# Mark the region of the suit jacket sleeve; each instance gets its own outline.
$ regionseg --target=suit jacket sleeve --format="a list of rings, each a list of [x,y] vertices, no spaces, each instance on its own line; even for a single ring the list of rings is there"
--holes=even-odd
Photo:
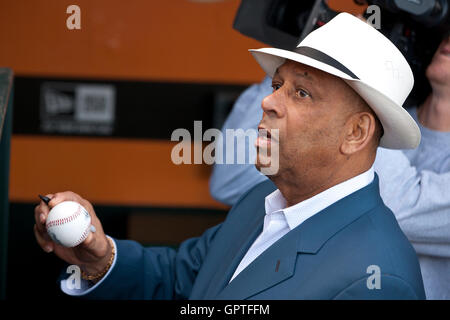
[[[333,299],[336,300],[419,300],[417,299],[424,300],[426,296],[418,296],[411,285],[403,279],[392,275],[382,274],[380,278],[379,288],[375,287],[369,290],[368,279],[367,277],[357,280],[338,293]]]
[[[135,241],[114,239],[117,246],[117,253],[116,263],[107,278],[96,288],[84,297],[91,299],[187,299],[191,293],[192,287],[213,239],[221,225],[218,225],[207,230],[201,237],[188,239],[181,244],[177,250],[167,247],[144,247]]]

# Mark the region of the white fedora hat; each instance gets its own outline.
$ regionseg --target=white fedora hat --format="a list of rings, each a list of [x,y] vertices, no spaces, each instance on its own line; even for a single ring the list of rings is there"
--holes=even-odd
[[[402,54],[384,35],[368,24],[348,13],[340,13],[326,24],[312,32],[292,51],[274,48],[255,49],[250,51],[265,72],[272,78],[278,67],[288,59],[313,67],[341,78],[361,96],[375,112],[383,127],[384,133],[380,141],[380,146],[393,149],[409,149],[416,148],[420,142],[420,130],[414,120],[402,106],[413,87],[414,80],[411,68]]]

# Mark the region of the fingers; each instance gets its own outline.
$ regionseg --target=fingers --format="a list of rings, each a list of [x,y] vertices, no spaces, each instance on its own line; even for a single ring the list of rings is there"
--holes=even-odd
[[[35,215],[35,222],[39,232],[46,232],[45,228],[45,224],[50,208],[46,205],[44,201],[41,200],[39,204],[35,207],[34,211]],[[51,194],[45,195],[50,198],[54,195]]]
[[[91,233],[93,232],[90,232],[86,239],[81,243],[81,246],[86,248],[90,248],[93,244],[93,241],[95,241],[95,236]]]
[[[107,238],[104,234],[102,235],[96,235],[91,232],[85,240],[79,245],[80,249],[86,250],[100,262],[110,257],[112,248]]]
[[[94,209],[90,202],[84,199],[79,195],[75,193],[70,191],[65,191],[67,192],[63,192],[55,193],[48,204],[50,208],[52,208],[58,204],[64,201],[74,201],[79,203],[90,213],[91,217],[92,218],[96,217]]]
[[[41,200],[39,204],[36,206],[34,211],[35,215],[35,219],[34,232],[36,240],[39,246],[46,252],[52,252],[54,248],[53,243],[51,239],[47,233],[45,223],[46,225],[46,220],[48,216],[50,209],[45,202]],[[46,197],[51,198],[53,197],[53,194],[47,194]]]
[[[82,198],[78,195],[72,192],[68,191],[64,192],[52,194],[48,194],[45,196],[51,199],[48,203],[48,206],[42,199],[39,204],[35,208],[34,212],[35,216],[35,222],[34,231],[36,239],[38,243],[44,251],[49,252],[54,251],[54,244],[48,234],[46,228],[46,221],[51,208],[64,201],[75,201],[81,203]]]
[[[47,205],[42,200],[35,208],[35,219],[36,223],[35,228],[35,234],[39,245],[47,252],[49,252],[55,249],[55,245],[47,233],[46,226],[45,227],[46,220],[51,209],[60,203],[66,201],[74,201],[80,203],[89,213],[91,217],[91,231],[86,239],[82,243],[81,248],[87,249],[90,251],[94,251],[98,256],[103,251],[107,245],[107,241],[100,222],[96,215],[93,207],[90,202],[84,199],[79,195],[70,191],[65,191],[47,195],[46,196],[51,199]]]
[[[47,206],[43,200],[35,207],[35,216],[34,235],[39,246],[47,253],[52,252],[57,256],[66,262],[84,265],[87,270],[102,270],[109,260],[111,256],[112,248],[108,240],[103,231],[101,223],[97,216],[91,203],[81,197],[77,194],[70,191],[66,191],[48,195],[45,195],[51,199]],[[63,201],[74,201],[80,203],[89,213],[91,217],[91,222],[90,231],[86,239],[78,246],[71,248],[66,248],[52,241],[46,229],[46,220],[51,209]]]
[[[53,251],[54,247],[53,248],[53,243],[50,239],[48,235],[48,234],[42,232],[38,230],[37,224],[35,224],[34,227],[34,233],[38,244],[44,251],[48,253]]]
[[[70,191],[65,191],[67,192],[63,192],[55,193],[51,199],[49,203],[50,208],[52,208],[58,204],[64,201],[74,201],[80,203],[81,203],[83,199],[79,195],[75,193]]]

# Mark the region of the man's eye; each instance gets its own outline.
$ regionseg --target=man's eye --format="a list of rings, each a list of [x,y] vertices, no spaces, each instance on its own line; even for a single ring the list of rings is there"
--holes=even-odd
[[[272,84],[273,91],[274,91],[278,90],[281,86],[278,84]]]
[[[302,89],[298,89],[300,90],[297,90],[297,95],[302,98],[308,97],[311,95],[308,92]]]

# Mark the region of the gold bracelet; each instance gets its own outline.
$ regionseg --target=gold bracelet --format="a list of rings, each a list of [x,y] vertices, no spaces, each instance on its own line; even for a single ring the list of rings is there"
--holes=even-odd
[[[94,281],[101,279],[108,271],[112,264],[114,260],[115,254],[115,247],[111,239],[109,238],[107,238],[111,246],[112,250],[111,256],[106,266],[103,270],[98,273],[94,275],[90,275],[81,270],[81,275],[84,280]]]

